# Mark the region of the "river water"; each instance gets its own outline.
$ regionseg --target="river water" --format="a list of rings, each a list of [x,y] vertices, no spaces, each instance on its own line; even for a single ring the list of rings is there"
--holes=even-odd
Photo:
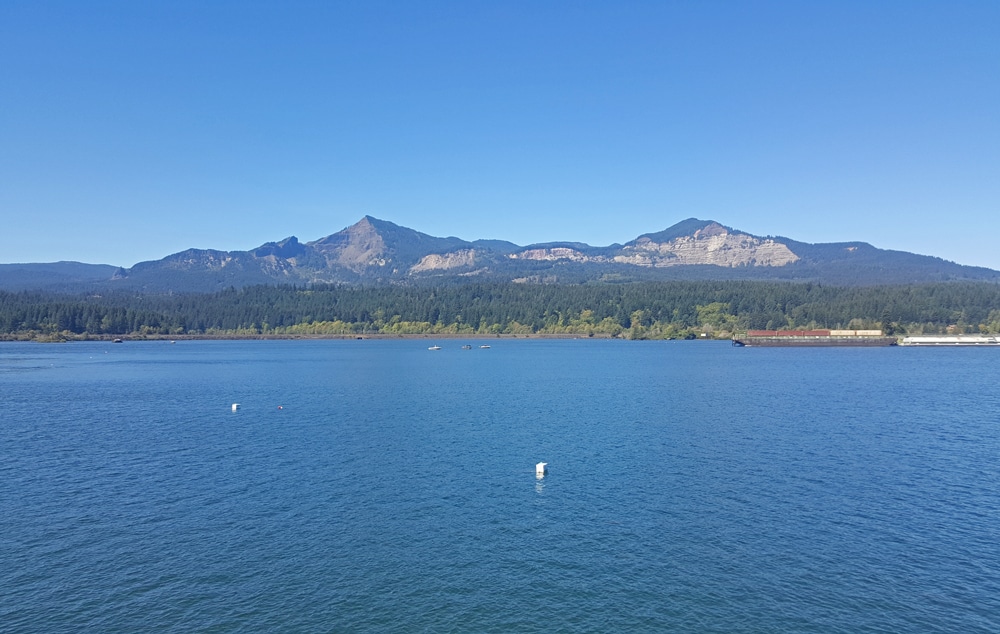
[[[21,632],[663,632],[997,632],[1000,623],[1000,348],[733,349],[727,343],[495,339],[439,342],[415,340],[0,344],[0,631]],[[548,462],[548,475],[537,479],[534,464]]]

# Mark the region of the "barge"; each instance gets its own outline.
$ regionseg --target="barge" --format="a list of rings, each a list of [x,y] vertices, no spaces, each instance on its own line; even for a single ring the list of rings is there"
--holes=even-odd
[[[897,337],[885,336],[880,330],[749,330],[744,334],[734,336],[732,341],[734,346],[742,347],[746,346],[791,347],[880,347],[897,345]]]

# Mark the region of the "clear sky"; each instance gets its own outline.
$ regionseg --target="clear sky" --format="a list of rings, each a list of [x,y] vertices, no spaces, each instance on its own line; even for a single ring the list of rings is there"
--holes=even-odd
[[[1000,0],[892,1],[687,2],[489,1],[99,1],[0,0],[0,262],[79,261],[127,266],[193,247],[244,250],[292,235],[308,242],[338,231],[368,214],[433,235],[503,239],[522,244],[563,239],[605,245],[658,231],[688,217],[708,218],[757,235],[782,235],[805,242],[866,241],[876,245],[1000,270]]]

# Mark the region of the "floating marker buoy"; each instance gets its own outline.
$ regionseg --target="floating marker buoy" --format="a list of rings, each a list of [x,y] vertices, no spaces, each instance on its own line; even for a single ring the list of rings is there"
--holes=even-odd
[[[233,403],[231,407],[232,412],[237,412],[240,406],[241,405],[237,403]]]
[[[280,405],[276,408],[279,410],[283,410],[283,406],[280,406]]]
[[[540,477],[544,476],[547,472],[547,463],[541,462],[536,464],[536,476]]]

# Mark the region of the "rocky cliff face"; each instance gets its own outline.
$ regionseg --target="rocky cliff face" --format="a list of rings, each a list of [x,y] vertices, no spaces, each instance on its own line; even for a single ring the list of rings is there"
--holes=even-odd
[[[475,250],[471,249],[465,249],[444,254],[430,254],[421,258],[418,263],[410,267],[409,272],[415,274],[433,271],[445,271],[473,267],[476,263]]]
[[[589,256],[577,250],[564,247],[554,247],[552,248],[540,248],[528,249],[515,253],[509,255],[508,258],[516,260],[553,261],[566,260],[576,262],[605,262],[609,260],[605,257],[601,256]]]

